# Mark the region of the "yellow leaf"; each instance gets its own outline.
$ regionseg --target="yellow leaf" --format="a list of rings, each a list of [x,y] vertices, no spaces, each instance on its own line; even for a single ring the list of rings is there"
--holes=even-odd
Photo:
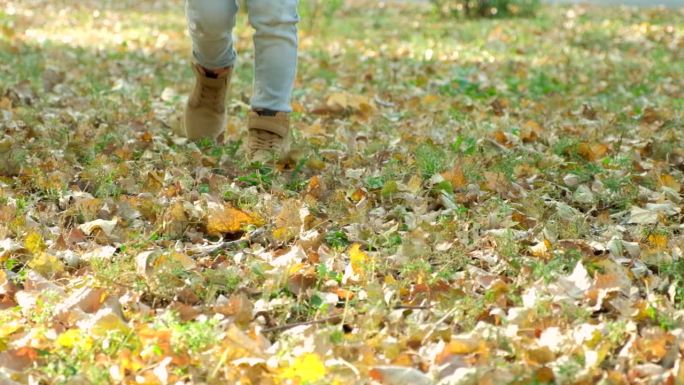
[[[297,273],[304,269],[306,266],[306,265],[302,263],[298,263],[293,265],[289,268],[289,274],[292,275]]]
[[[274,239],[281,242],[285,242],[293,238],[294,236],[293,231],[290,229],[286,227],[281,227],[273,230],[272,234]]]
[[[532,255],[538,258],[549,258],[552,247],[551,243],[547,240],[546,239],[541,242],[540,242],[535,245],[530,247],[530,251]]]
[[[17,321],[10,321],[12,322],[7,322],[0,325],[0,338],[5,338],[9,336],[18,331],[22,330],[24,327],[22,324]]]
[[[299,379],[300,383],[312,383],[321,380],[326,374],[326,368],[324,363],[318,355],[314,353],[308,353],[310,354],[305,354],[296,358],[292,366],[286,368],[282,371],[281,376],[284,379],[290,379],[292,380]]]
[[[416,193],[422,188],[422,184],[423,180],[417,175],[413,175],[409,180],[407,184],[407,186],[410,192],[415,193]]]
[[[475,338],[453,338],[436,357],[436,362],[441,364],[454,355],[464,355],[478,352],[482,357],[486,357],[489,353],[488,349],[485,343]]]
[[[56,257],[43,252],[33,258],[28,264],[28,266],[40,274],[46,277],[59,273],[64,271],[64,266],[63,262]]]
[[[42,237],[39,233],[35,232],[31,232],[25,237],[24,244],[27,250],[29,250],[33,255],[37,255],[47,248],[46,247],[45,243]]]
[[[360,250],[360,244],[353,244],[350,249],[349,254],[352,268],[355,274],[359,274],[364,272],[364,268],[367,264],[370,258],[366,253]]]
[[[304,113],[306,110],[304,106],[301,103],[297,102],[293,102],[292,105],[293,112],[300,113]]]
[[[659,184],[660,186],[664,186],[672,189],[676,191],[680,191],[681,189],[681,185],[672,175],[666,174],[664,174],[660,176],[659,180]]]
[[[422,99],[422,103],[428,105],[436,104],[441,98],[439,95],[429,94],[427,95],[425,95]]]
[[[126,333],[130,331],[129,326],[115,313],[109,309],[104,309],[95,315],[89,330],[90,334],[95,337],[102,337],[107,335],[112,332]]]
[[[70,329],[63,333],[58,336],[56,343],[60,346],[69,348],[73,347],[77,344],[81,337],[81,331],[78,329]]]
[[[454,339],[446,346],[444,350],[452,354],[468,354],[473,352],[477,350],[480,346],[478,341],[474,340],[462,339]]]
[[[208,215],[207,226],[207,233],[211,235],[219,235],[225,233],[235,233],[241,231],[245,226],[253,224],[257,226],[260,222],[255,216],[229,206],[225,206],[221,209],[210,211]]]
[[[174,268],[178,266],[182,267],[185,270],[190,270],[194,269],[196,265],[194,260],[186,255],[182,253],[177,252],[173,252],[168,254],[164,254],[160,256],[154,260],[153,264],[155,268],[160,268],[169,267]]]
[[[396,284],[397,281],[396,280],[394,277],[390,275],[386,275],[384,278],[384,283],[387,285],[392,285]]]
[[[650,234],[648,237],[648,241],[651,246],[656,249],[661,250],[666,248],[668,243],[668,238],[666,235],[660,234]]]

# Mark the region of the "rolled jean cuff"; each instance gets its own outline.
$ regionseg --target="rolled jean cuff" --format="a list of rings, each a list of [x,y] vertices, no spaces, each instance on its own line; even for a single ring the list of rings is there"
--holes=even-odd
[[[193,50],[193,56],[195,61],[200,65],[205,68],[210,69],[219,69],[229,67],[234,67],[237,62],[237,53],[233,50],[229,50],[224,54],[217,57],[212,60],[202,57],[198,52]]]
[[[252,102],[251,105],[252,110],[268,110],[280,112],[285,112],[289,113],[292,112],[292,108],[290,104],[285,104],[281,102],[273,101],[275,102],[268,102],[261,101],[259,102]]]

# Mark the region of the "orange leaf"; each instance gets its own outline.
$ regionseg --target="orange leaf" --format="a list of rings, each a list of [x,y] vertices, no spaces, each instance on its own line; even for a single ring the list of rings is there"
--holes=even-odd
[[[348,290],[340,288],[335,289],[335,293],[339,298],[341,300],[347,301],[352,299],[354,297],[354,293]]]
[[[225,233],[236,233],[241,231],[245,226],[253,224],[257,226],[261,222],[253,215],[231,207],[226,205],[222,209],[211,211],[209,213],[207,221],[207,233],[211,235],[219,235]]]
[[[436,357],[436,363],[444,363],[451,355],[462,355],[480,352],[486,353],[486,346],[480,341],[473,338],[469,339],[463,338],[457,338],[450,341]]]
[[[532,142],[537,140],[542,131],[542,127],[536,122],[532,120],[528,120],[522,127],[520,131],[520,137],[523,142]]]
[[[680,191],[681,189],[681,183],[679,183],[672,175],[666,174],[664,174],[660,176],[659,181],[659,186],[664,186],[672,189],[676,191]]]
[[[666,235],[660,234],[650,234],[648,237],[648,241],[651,246],[656,249],[661,250],[665,249],[667,246],[668,242],[668,238]]]
[[[449,170],[441,174],[444,179],[451,184],[454,189],[458,189],[466,187],[467,181],[462,168],[460,165],[456,165],[452,170]]]
[[[608,153],[609,149],[607,145],[599,143],[590,144],[588,143],[580,143],[578,148],[578,152],[581,156],[590,161],[595,161],[602,158]]]

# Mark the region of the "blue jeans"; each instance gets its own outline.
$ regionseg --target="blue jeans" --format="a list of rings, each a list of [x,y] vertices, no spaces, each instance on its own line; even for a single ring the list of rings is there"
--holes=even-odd
[[[297,25],[299,18],[297,11],[298,0],[246,0],[250,24],[255,30],[253,38],[255,50],[255,71],[254,92],[251,103],[253,109],[266,109],[287,112],[291,111],[290,100],[296,73],[297,59]],[[186,0],[186,12],[189,30],[193,45],[193,54],[196,61],[202,66],[209,69],[216,69],[235,66],[237,55],[233,46],[232,31],[235,26],[238,9],[237,0]]]

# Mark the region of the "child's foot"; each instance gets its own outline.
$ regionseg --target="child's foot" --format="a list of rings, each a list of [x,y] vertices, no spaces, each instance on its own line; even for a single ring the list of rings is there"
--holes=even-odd
[[[186,105],[182,125],[182,134],[192,141],[205,138],[218,139],[226,130],[226,113],[225,100],[232,71],[231,67],[214,72],[206,69],[196,63],[193,67],[196,78],[195,86]]]
[[[268,113],[251,111],[249,115],[248,132],[248,146],[249,156],[252,161],[264,163],[268,163],[279,160],[285,156],[288,150],[289,144],[289,114],[284,112],[278,112]]]

